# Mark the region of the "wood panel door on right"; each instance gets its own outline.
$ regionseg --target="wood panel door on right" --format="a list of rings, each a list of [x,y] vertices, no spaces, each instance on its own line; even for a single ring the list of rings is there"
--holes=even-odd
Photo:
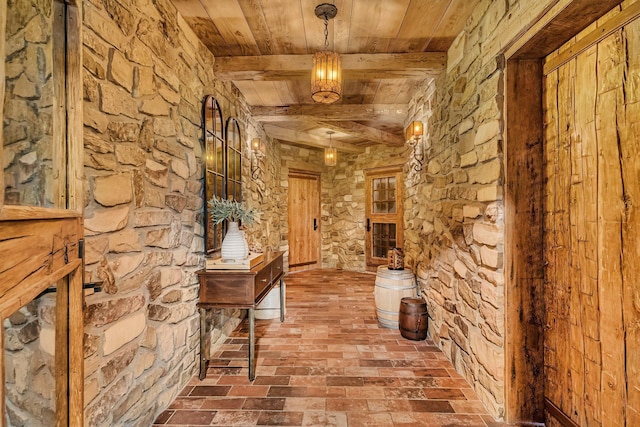
[[[320,176],[316,174],[297,172],[290,172],[288,178],[288,188],[289,192],[288,203],[288,211],[289,271],[295,271],[313,268],[319,268],[321,264],[320,189]]]
[[[402,169],[398,167],[388,169],[367,171],[365,180],[366,196],[366,237],[365,241],[366,265],[368,270],[374,270],[379,266],[388,263],[387,256],[389,249],[403,246],[403,190]]]
[[[636,19],[547,74],[545,78],[545,186],[544,190],[545,318],[545,407],[547,411],[547,426],[567,425],[571,422],[581,426],[640,426],[640,235],[640,36],[640,20]]]

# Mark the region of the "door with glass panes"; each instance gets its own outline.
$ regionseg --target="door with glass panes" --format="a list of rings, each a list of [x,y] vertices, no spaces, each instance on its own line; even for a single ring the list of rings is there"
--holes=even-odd
[[[366,240],[365,245],[367,269],[374,270],[379,266],[387,263],[388,250],[395,247],[403,247],[403,191],[402,170],[399,166],[394,168],[379,169],[367,171],[365,180],[366,188]]]
[[[84,422],[84,349],[83,341],[84,273],[84,239],[83,112],[82,61],[83,2],[78,0],[0,0],[0,57],[5,62],[0,67],[0,163],[4,166],[0,178],[0,345],[0,426],[82,426]]]

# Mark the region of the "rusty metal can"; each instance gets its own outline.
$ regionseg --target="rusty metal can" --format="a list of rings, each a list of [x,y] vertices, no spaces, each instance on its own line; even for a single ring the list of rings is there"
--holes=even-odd
[[[404,254],[401,248],[396,248],[389,249],[388,254],[388,270],[404,270]]]

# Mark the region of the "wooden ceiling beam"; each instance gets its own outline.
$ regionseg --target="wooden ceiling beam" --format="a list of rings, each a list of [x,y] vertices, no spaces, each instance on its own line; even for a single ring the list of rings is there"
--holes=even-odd
[[[402,146],[405,142],[401,136],[352,121],[320,121],[316,123],[321,126],[335,131],[349,134],[366,139],[372,142],[388,145]]]
[[[325,137],[320,137],[307,133],[272,125],[265,125],[264,129],[267,135],[272,138],[301,145],[324,149],[324,148],[329,147],[329,139]],[[361,153],[366,150],[362,147],[358,147],[354,145],[333,140],[332,145],[333,147],[340,151],[352,153]]]
[[[322,104],[310,105],[307,104],[303,105],[294,105],[277,107],[259,106],[251,107],[251,114],[252,118],[260,122],[312,121],[367,121],[383,119],[403,124],[405,119],[408,114],[408,108],[406,104],[342,104],[332,105]]]
[[[343,79],[400,79],[404,78],[421,79],[435,76],[444,70],[446,63],[446,52],[425,52],[423,53],[381,54],[342,54]],[[214,68],[215,76],[222,80],[250,80],[265,81],[276,80],[309,79],[312,66],[313,55],[276,55],[216,57]]]

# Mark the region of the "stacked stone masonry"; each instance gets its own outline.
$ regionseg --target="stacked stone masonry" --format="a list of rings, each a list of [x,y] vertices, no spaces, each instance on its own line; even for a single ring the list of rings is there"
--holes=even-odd
[[[462,33],[457,37],[448,53],[447,70],[433,82],[427,83],[411,102],[409,120],[422,119],[426,124],[426,169],[419,173],[409,170],[405,193],[405,246],[406,262],[416,273],[420,289],[429,306],[429,334],[471,384],[483,402],[496,418],[504,416],[505,355],[504,350],[505,325],[504,287],[503,148],[503,129],[504,59],[501,53],[508,41],[534,22],[551,2],[527,2],[516,0],[484,0],[475,10]]]
[[[224,118],[235,117],[240,122],[243,145],[243,176],[245,201],[263,212],[257,224],[247,231],[252,248],[278,248],[279,225],[276,207],[282,204],[275,182],[278,155],[257,124],[250,120],[247,107],[236,87],[216,81],[213,71],[214,58],[200,42],[169,1],[118,2],[93,0],[84,3],[83,66],[83,90],[84,96],[86,281],[102,281],[102,292],[86,297],[85,320],[85,424],[93,426],[130,425],[148,426],[165,409],[196,371],[199,351],[198,280],[194,272],[204,266],[203,229],[203,174],[201,120],[201,104],[206,94],[213,94],[220,103]],[[240,310],[212,310],[209,322],[213,327],[210,334],[213,347],[223,340],[239,322]],[[267,156],[256,161],[255,179],[250,179],[251,155],[248,144],[251,137],[261,137],[266,143]]]

